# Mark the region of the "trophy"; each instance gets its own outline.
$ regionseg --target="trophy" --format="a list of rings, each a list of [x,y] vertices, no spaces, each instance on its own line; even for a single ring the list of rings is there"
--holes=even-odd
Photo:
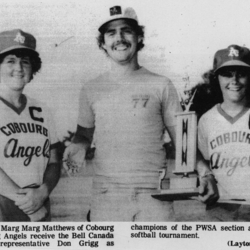
[[[196,89],[192,94],[192,90],[187,90],[187,83],[184,91],[181,95],[181,104],[184,108],[184,112],[177,113],[176,116],[177,120],[176,139],[175,169],[174,169],[172,178],[170,176],[170,184],[169,189],[163,189],[161,184],[166,174],[166,171],[161,171],[159,181],[159,185],[158,192],[152,195],[152,197],[157,199],[166,201],[181,200],[185,200],[191,197],[198,196],[199,192],[197,187],[198,183],[198,177],[195,171],[196,165],[197,132],[197,117],[195,112],[189,111],[196,92]],[[183,79],[189,82],[189,77]]]

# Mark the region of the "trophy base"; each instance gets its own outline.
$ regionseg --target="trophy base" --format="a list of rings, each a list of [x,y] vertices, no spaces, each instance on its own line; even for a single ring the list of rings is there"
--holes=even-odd
[[[183,172],[181,177],[181,175],[177,175],[170,177],[170,190],[187,190],[191,189],[191,190],[196,188],[198,183],[198,179],[196,174],[187,174],[186,172],[184,176]]]
[[[160,183],[158,191],[154,194],[150,195],[154,198],[163,201],[185,200],[191,199],[191,197],[197,197],[199,194],[199,190],[197,186],[198,182],[198,179],[196,174],[192,172],[193,173],[182,173],[182,175],[175,175],[171,177],[170,178],[170,184],[168,189],[162,189],[162,185],[164,176],[161,172],[160,179]]]
[[[248,196],[247,199],[239,197],[240,198],[235,198],[235,196],[227,196],[229,195],[224,196],[222,195],[217,202],[218,203],[236,204],[245,205],[250,205],[250,200]]]
[[[154,198],[162,201],[166,201],[183,200],[188,200],[193,198],[191,197],[197,197],[199,194],[199,189],[197,188],[188,188],[186,189],[173,189],[163,190],[159,190],[159,192],[151,195]]]

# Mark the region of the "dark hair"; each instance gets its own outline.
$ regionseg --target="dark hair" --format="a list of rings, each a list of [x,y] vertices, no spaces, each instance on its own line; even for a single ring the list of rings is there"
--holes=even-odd
[[[220,71],[220,70],[215,71],[213,70],[209,70],[202,75],[203,81],[202,83],[198,83],[195,87],[192,88],[192,92],[196,91],[191,108],[191,110],[196,112],[199,120],[201,116],[215,105],[223,102],[223,97],[218,78]],[[246,97],[247,95],[247,100],[250,101],[250,82],[248,83],[249,87],[247,88]],[[242,66],[236,67],[237,66],[232,66],[233,69],[241,67],[242,69]],[[250,71],[247,67],[243,67],[246,68],[250,76]]]
[[[193,87],[192,92],[196,91],[191,108],[191,110],[196,112],[198,120],[205,113],[209,110],[215,105],[223,102],[223,98],[219,83],[218,76],[219,75],[215,74],[214,70],[209,70],[202,75],[203,81],[204,82],[199,83],[195,86]]]
[[[137,47],[137,51],[140,51],[144,46],[143,39],[144,41],[144,26],[140,26],[136,21],[128,19],[125,19],[128,24],[130,25],[137,35],[138,36],[140,36],[142,38],[140,42],[138,43]],[[104,50],[107,53],[105,49],[104,49],[102,45],[106,42],[104,40],[104,36],[108,22],[100,31],[100,32],[97,38],[97,43],[100,49]]]
[[[204,73],[203,75],[203,79],[206,84],[209,84],[210,89],[209,91],[213,100],[214,105],[215,104],[224,102],[223,101],[223,97],[219,82],[218,76],[218,72],[215,73],[214,70],[210,70],[210,71]]]
[[[32,81],[33,77],[41,68],[42,63],[41,58],[40,58],[38,53],[34,51],[27,49],[16,49],[12,50],[2,54],[0,54],[0,63],[1,65],[4,59],[7,55],[14,55],[19,58],[27,56],[29,57],[31,62],[32,68],[32,74],[31,79]]]

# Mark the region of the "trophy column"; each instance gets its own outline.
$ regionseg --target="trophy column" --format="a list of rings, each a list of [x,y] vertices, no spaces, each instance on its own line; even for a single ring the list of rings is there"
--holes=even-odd
[[[193,196],[199,195],[197,186],[198,182],[198,178],[195,171],[196,163],[197,134],[197,117],[195,112],[185,111],[186,112],[177,113],[176,145],[176,153],[175,168],[173,172],[174,176],[170,177],[170,189],[160,189],[158,193],[152,195],[152,197],[161,200],[165,200],[169,201],[174,200],[183,200],[188,199]]]
[[[176,163],[175,172],[176,174],[181,173],[189,173],[194,171],[196,163],[196,155],[197,133],[197,117],[195,113],[196,112],[183,112],[176,114],[177,118],[176,141]]]
[[[177,114],[177,123],[176,146],[175,169],[173,172],[176,176],[176,178],[172,177],[170,180],[170,189],[177,190],[185,189],[187,193],[188,192],[195,192],[197,185],[197,176],[195,172],[196,163],[197,135],[197,117],[195,112],[183,112]]]

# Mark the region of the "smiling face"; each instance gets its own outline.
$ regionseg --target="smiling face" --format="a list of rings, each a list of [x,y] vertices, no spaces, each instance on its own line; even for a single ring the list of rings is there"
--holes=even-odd
[[[1,64],[0,65],[0,84],[5,86],[9,89],[17,91],[22,91],[27,83],[29,83],[31,79],[32,75],[32,66],[30,60],[31,59],[27,56],[17,57],[17,56],[13,54],[9,54],[4,57],[4,58]]]
[[[244,103],[246,100],[246,95],[249,83],[250,77],[250,73],[248,68],[246,67],[225,67],[218,72],[218,78],[223,97],[224,101],[234,103]]]
[[[137,59],[137,47],[142,38],[137,35],[134,29],[126,20],[122,19],[118,20],[116,20],[111,22],[107,24],[104,35],[104,42],[103,47],[106,51],[110,58],[111,58],[116,62],[120,64],[126,64],[130,62],[135,59],[136,61]]]

